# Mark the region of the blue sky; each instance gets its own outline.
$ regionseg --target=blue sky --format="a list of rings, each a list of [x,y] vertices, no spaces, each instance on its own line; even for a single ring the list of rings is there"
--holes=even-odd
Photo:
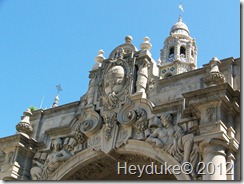
[[[198,68],[210,61],[212,57],[216,56],[220,59],[231,57],[240,58],[240,1],[234,0],[143,0],[68,0],[0,0],[0,87],[0,120],[1,126],[0,137],[16,134],[15,126],[26,109],[32,105],[39,108],[43,99],[42,108],[50,108],[57,92],[56,85],[61,84],[63,90],[60,94],[59,104],[61,105],[79,100],[82,95],[86,93],[88,86],[88,74],[94,64],[94,59],[99,49],[104,49],[106,58],[115,47],[123,43],[125,35],[131,35],[133,39],[133,44],[140,49],[140,44],[145,36],[150,37],[153,46],[151,52],[154,59],[158,60],[160,51],[163,47],[164,40],[169,34],[171,27],[177,22],[179,14],[178,4],[182,2],[184,10],[183,19],[190,31],[191,36],[196,39],[198,50]]]

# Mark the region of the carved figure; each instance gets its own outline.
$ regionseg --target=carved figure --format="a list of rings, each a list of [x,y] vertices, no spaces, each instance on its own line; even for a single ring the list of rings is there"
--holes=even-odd
[[[71,157],[71,155],[67,150],[63,149],[61,148],[63,148],[62,144],[62,140],[59,138],[58,138],[54,140],[53,145],[53,150],[48,156],[44,164],[44,167],[42,172],[43,178],[41,179],[45,179],[48,178],[49,174],[50,174],[54,171],[64,162],[69,158]]]
[[[121,66],[115,66],[110,69],[109,70],[105,78],[105,93],[108,94],[112,92],[115,92],[115,94],[118,94],[122,89],[124,85],[125,72],[123,67]]]
[[[42,172],[44,168],[44,163],[47,156],[47,153],[43,153],[37,152],[34,157],[33,161],[33,165],[35,165],[31,168],[30,173],[33,181],[34,180],[41,180],[42,178]]]
[[[125,81],[125,72],[123,67],[121,66],[115,66],[110,69],[109,69],[104,81],[105,85],[103,86],[105,86],[104,91],[105,89],[106,98],[105,107],[106,105],[108,109],[111,109],[115,107],[118,102],[118,94],[122,92],[123,90],[124,85]]]
[[[114,58],[117,59],[123,59],[123,57],[124,53],[125,53],[123,48],[121,47],[119,47],[115,52]]]
[[[44,163],[41,162],[37,160],[33,160],[33,165],[35,165],[35,166],[31,168],[30,173],[33,181],[34,180],[41,180],[42,178],[42,172],[44,168]]]
[[[180,162],[191,162],[192,165],[195,166],[198,156],[197,149],[198,151],[197,146],[193,141],[193,134],[188,134],[186,135],[181,127],[177,125],[174,126],[172,123],[172,116],[169,114],[165,115],[162,115],[160,119],[163,126],[156,129],[155,128],[154,132],[145,140],[152,143],[155,143],[156,147],[160,147],[161,148],[173,156]]]

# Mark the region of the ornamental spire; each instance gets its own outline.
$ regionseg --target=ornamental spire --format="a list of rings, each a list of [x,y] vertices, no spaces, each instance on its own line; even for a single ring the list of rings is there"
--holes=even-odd
[[[57,94],[55,98],[55,100],[52,106],[53,107],[57,107],[58,106],[59,96],[59,92],[62,91],[61,85],[59,84],[60,85],[56,85],[57,90],[58,90]]]
[[[184,11],[182,3],[180,1],[179,8],[180,12],[179,21],[182,20],[182,14]]]

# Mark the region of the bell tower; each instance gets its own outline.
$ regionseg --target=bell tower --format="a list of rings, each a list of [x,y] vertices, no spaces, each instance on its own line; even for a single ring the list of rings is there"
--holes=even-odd
[[[190,34],[189,30],[187,26],[182,20],[182,16],[180,15],[178,20],[179,21],[175,23],[171,29],[170,34],[165,40],[163,49],[161,49],[160,57],[158,67],[159,65],[160,78],[165,78],[182,73],[190,71],[196,69],[197,63],[197,48],[195,39],[190,36]]]

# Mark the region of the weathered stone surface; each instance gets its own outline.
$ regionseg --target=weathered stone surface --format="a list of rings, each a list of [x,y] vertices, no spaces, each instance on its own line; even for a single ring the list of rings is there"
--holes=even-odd
[[[121,179],[136,179],[134,176],[116,175],[117,162],[137,163],[141,166],[153,162],[157,165],[166,163],[176,166],[180,166],[184,163],[189,162],[194,170],[189,174],[182,173],[162,176],[144,174],[141,179],[146,179],[211,180],[232,180],[240,179],[240,151],[239,147],[241,134],[240,125],[240,59],[228,58],[220,61],[214,58],[202,68],[196,69],[197,51],[195,40],[189,37],[189,29],[180,19],[172,28],[170,36],[166,39],[164,47],[161,51],[161,61],[158,66],[150,53],[151,45],[147,36],[139,51],[133,44],[131,35],[125,38],[125,43],[118,46],[112,51],[106,60],[103,55],[104,53],[101,49],[95,59],[96,63],[90,72],[90,81],[87,93],[82,96],[79,101],[45,110],[40,109],[32,112],[26,111],[23,118],[17,126],[18,134],[0,139],[0,179],[9,180],[54,180]],[[206,165],[212,162],[211,169],[222,167],[216,173],[203,175],[199,171],[199,162]],[[164,70],[171,71],[171,76],[161,75]],[[174,50],[173,56],[169,56],[171,45]],[[220,172],[235,172],[232,176]],[[209,172],[206,167],[202,172]],[[229,170],[228,164],[234,166]]]

